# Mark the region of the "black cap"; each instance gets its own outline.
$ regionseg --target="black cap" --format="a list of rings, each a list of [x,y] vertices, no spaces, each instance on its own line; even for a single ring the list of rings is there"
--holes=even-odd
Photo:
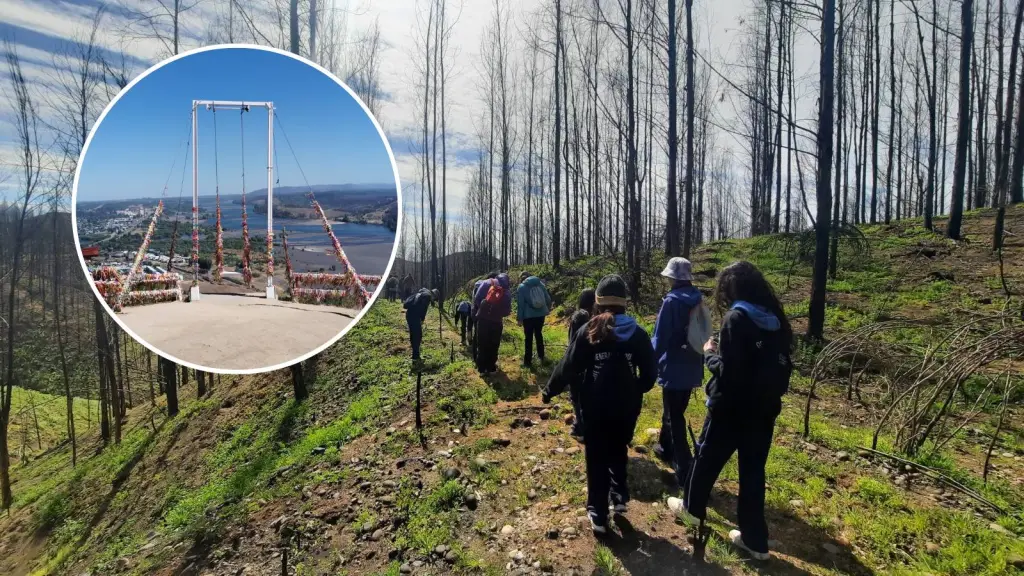
[[[624,280],[618,275],[613,275],[604,276],[599,283],[596,290],[596,302],[599,305],[620,306],[625,306],[628,298],[628,291]]]

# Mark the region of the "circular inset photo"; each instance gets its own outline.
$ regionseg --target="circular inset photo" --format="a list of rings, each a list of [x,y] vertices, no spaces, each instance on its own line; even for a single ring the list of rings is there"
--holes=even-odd
[[[263,47],[230,45],[194,50],[158,64],[130,83],[104,110],[88,137],[75,178],[71,216],[83,267],[104,307],[124,330],[155,352],[190,368],[223,373],[253,373],[281,368],[309,357],[341,338],[374,301],[393,263],[402,211],[399,178],[392,151],[378,123],[350,89],[322,68],[288,53]]]

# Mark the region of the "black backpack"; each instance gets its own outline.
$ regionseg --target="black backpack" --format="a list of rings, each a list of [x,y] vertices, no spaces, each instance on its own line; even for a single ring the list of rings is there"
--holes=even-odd
[[[788,392],[789,384],[793,369],[789,342],[786,342],[780,331],[768,331],[760,328],[748,317],[755,330],[755,372],[758,382],[754,388],[765,399],[778,400]],[[746,313],[739,309],[738,310],[746,316]]]

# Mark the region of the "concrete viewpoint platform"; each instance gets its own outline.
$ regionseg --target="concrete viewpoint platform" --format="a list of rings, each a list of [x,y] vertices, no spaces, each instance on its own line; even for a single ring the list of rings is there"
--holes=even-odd
[[[203,293],[199,302],[169,302],[127,307],[118,316],[137,336],[155,348],[181,360],[213,369],[238,370],[261,369],[292,361],[318,348],[333,338],[355,318],[357,311],[333,306],[322,306],[267,299],[261,296]]]

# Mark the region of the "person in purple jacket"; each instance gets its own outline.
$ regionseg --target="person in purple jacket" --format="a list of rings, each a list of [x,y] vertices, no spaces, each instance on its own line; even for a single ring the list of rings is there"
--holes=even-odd
[[[501,273],[495,278],[482,283],[477,289],[474,300],[478,348],[476,360],[479,371],[483,374],[489,374],[497,371],[497,361],[503,327],[503,319],[511,314],[511,299],[510,282],[507,273]]]

